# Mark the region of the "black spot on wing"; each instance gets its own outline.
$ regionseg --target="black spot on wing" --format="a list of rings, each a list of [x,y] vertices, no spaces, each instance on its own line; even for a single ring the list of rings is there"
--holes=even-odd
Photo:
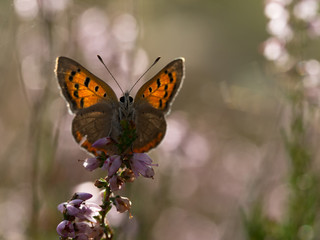
[[[84,104],[84,98],[81,98],[80,103],[80,107],[83,108]]]
[[[88,87],[91,79],[88,77],[86,77],[84,84],[87,88]]]
[[[170,79],[170,83],[172,83],[174,81],[171,71],[168,75]]]

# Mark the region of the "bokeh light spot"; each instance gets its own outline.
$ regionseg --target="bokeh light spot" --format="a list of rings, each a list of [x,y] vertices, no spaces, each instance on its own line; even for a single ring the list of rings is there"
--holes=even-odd
[[[293,12],[296,17],[303,20],[309,20],[316,16],[317,14],[318,9],[319,5],[318,1],[314,0],[304,0],[299,2],[295,5],[294,10]]]
[[[187,131],[188,125],[185,119],[181,114],[177,113],[173,114],[171,114],[171,115],[167,120],[167,130],[166,135],[163,141],[159,147],[164,151],[166,152],[170,152],[175,150],[180,146],[182,142],[185,138]]]
[[[285,10],[283,6],[278,2],[270,2],[269,4],[268,2],[265,8],[265,14],[268,18],[273,19],[279,18],[284,14]]]
[[[108,47],[107,48],[108,29],[109,25],[109,21],[106,15],[102,10],[95,8],[90,8],[83,13],[80,17],[77,23],[78,38],[77,38],[82,49],[87,55],[96,58],[96,55],[101,53],[103,50],[108,49],[109,53],[112,48]],[[102,56],[106,57],[109,55],[104,55]]]
[[[117,39],[122,42],[133,42],[136,38],[138,33],[138,29],[137,24],[135,19],[132,15],[128,14],[124,14],[119,16],[115,19],[114,27],[113,28],[113,32]]]
[[[282,50],[283,49],[281,44],[280,44],[279,40],[278,40],[274,38],[270,38],[265,42],[264,51],[263,53],[265,57],[269,60],[276,60],[281,56]]]
[[[39,10],[38,5],[36,0],[14,0],[14,8],[16,12],[21,18],[30,19],[31,19],[37,16],[38,10]]]
[[[320,64],[317,60],[313,59],[310,60],[305,63],[305,70],[307,74],[312,75],[318,75],[320,72]]]

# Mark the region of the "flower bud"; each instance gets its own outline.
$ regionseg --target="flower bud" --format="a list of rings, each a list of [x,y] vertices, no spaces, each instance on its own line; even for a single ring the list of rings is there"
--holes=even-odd
[[[91,198],[92,196],[92,194],[84,192],[78,192],[80,193],[75,193],[73,197],[73,199],[80,199],[84,201],[85,201]]]
[[[131,202],[128,198],[124,197],[117,196],[114,201],[115,206],[118,212],[122,213],[126,211],[129,211],[131,207]]]
[[[84,161],[83,165],[88,171],[92,171],[99,167],[101,163],[99,160],[100,159],[94,158],[88,158]]]
[[[102,168],[103,169],[108,171],[108,177],[110,177],[116,173],[120,167],[122,163],[121,156],[117,155],[112,155],[114,156],[109,157],[105,162]]]
[[[152,164],[152,160],[147,154],[143,153],[134,153],[130,160],[130,162],[131,168],[137,178],[138,177],[140,173],[143,176],[149,178],[153,178],[154,174],[154,170],[153,170],[152,166],[159,166],[156,164]]]

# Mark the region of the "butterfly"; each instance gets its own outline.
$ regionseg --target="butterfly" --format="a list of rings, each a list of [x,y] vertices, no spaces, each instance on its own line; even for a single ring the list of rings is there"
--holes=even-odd
[[[121,129],[120,122],[123,118],[134,122],[136,129],[136,138],[132,144],[131,151],[135,153],[139,153],[146,152],[155,147],[162,141],[166,131],[166,126],[165,115],[169,113],[171,105],[179,91],[182,85],[184,77],[184,58],[177,58],[171,62],[139,89],[134,99],[127,91],[118,99],[112,88],[106,83],[75,61],[69,58],[61,56],[57,58],[55,71],[62,94],[66,100],[71,111],[75,116],[72,123],[72,133],[75,139],[83,148],[97,156],[99,151],[103,151],[108,155],[119,154],[116,145],[106,145],[102,150],[92,146],[93,143],[102,138],[107,137],[117,140],[121,133]]]

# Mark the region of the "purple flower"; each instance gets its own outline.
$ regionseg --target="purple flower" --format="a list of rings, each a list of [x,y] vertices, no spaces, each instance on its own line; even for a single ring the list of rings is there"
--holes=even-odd
[[[101,168],[108,171],[108,177],[110,177],[116,173],[120,167],[122,163],[121,156],[117,155],[112,155],[114,156],[109,157],[105,162]]]
[[[75,199],[80,199],[84,201],[90,199],[92,196],[92,194],[84,192],[78,192],[80,193],[75,193],[73,197]]]
[[[60,204],[59,204],[57,208],[59,212],[60,211],[62,214],[66,208],[65,206],[69,203],[65,202]]]
[[[100,162],[99,159],[95,158],[88,158],[84,161],[83,165],[87,170],[92,171],[99,167],[100,166]]]
[[[85,203],[80,206],[80,213],[79,213],[75,216],[77,217],[81,220],[87,220],[91,222],[96,223],[97,222],[95,218],[93,218],[99,215],[99,211],[103,210],[102,209],[98,204],[92,203]]]
[[[66,213],[71,216],[73,216],[77,215],[80,211],[79,209],[80,205],[83,201],[78,199],[77,200],[73,200],[69,202],[65,202],[58,205],[58,210],[62,213]],[[77,202],[81,201],[80,204]]]
[[[59,223],[56,229],[58,233],[61,237],[69,237],[73,238],[77,235],[75,235],[75,230],[72,222],[67,220],[63,220],[63,221]]]
[[[57,231],[60,236],[64,238],[70,238],[80,240],[97,239],[101,239],[101,238],[103,234],[103,230],[99,224],[97,224],[93,225],[86,222],[73,222],[65,220],[63,220],[57,227]]]
[[[88,203],[81,199],[75,199],[68,202],[66,202],[59,204],[58,209],[59,211],[68,215],[71,216],[78,218],[80,220],[87,220],[91,222],[96,223],[96,219],[94,217],[99,215],[99,211],[101,211],[101,207],[97,204],[88,202]],[[80,195],[79,196],[84,198],[85,199],[89,199],[88,197],[92,198],[90,197],[93,195],[86,193],[80,193]]]
[[[109,182],[111,191],[113,191],[113,192],[118,190],[121,189],[122,186],[124,182],[122,178],[116,175],[114,175],[107,181]]]
[[[65,207],[66,209],[67,214],[71,216],[77,216],[80,212],[79,207],[77,207],[73,205],[68,203]]]
[[[64,239],[69,238],[80,240],[96,239],[100,239],[103,235],[103,230],[100,226],[95,217],[99,215],[99,211],[103,209],[95,203],[85,202],[93,196],[89,193],[80,192],[82,193],[74,193],[73,200],[59,204],[58,210],[64,214],[64,217],[69,220],[63,220],[57,227],[57,231],[60,236]]]
[[[158,164],[152,164],[152,160],[147,154],[143,153],[133,153],[133,156],[131,157],[130,162],[131,168],[137,178],[138,177],[140,173],[143,176],[149,178],[153,178],[154,174],[154,170],[153,170],[152,166],[158,166]]]
[[[68,204],[76,206],[80,206],[80,204],[81,204],[85,201],[81,199],[74,199],[70,201],[69,200]]]
[[[102,148],[111,143],[112,143],[112,139],[109,137],[103,137],[105,138],[101,138],[96,141],[92,144],[92,147],[98,148]]]

